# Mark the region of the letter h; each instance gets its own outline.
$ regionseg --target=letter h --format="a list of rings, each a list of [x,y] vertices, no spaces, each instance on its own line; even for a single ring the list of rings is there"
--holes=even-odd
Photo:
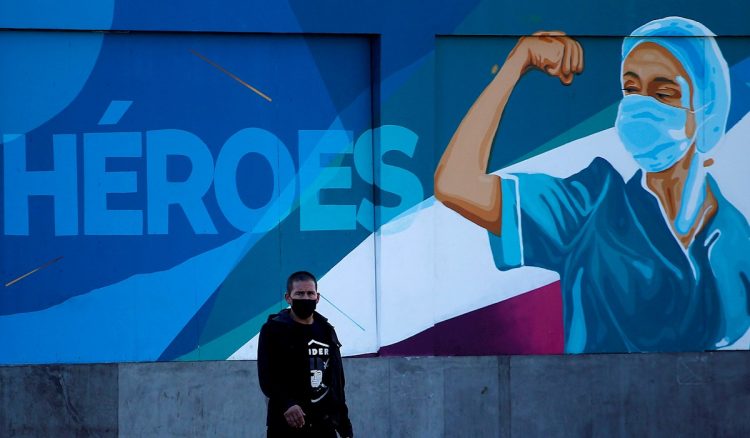
[[[26,135],[13,135],[5,134],[3,138],[4,162],[4,218],[6,235],[29,235],[29,196],[52,196],[54,201],[55,235],[78,235],[78,210],[76,140],[75,134],[67,134],[53,135],[53,145],[54,169],[46,171],[28,171],[26,167]]]

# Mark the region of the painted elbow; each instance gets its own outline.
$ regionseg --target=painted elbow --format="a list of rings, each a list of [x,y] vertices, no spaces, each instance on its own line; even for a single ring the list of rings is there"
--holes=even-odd
[[[446,203],[448,191],[446,185],[446,180],[442,166],[438,166],[435,172],[434,177],[434,194],[435,198],[441,202]]]

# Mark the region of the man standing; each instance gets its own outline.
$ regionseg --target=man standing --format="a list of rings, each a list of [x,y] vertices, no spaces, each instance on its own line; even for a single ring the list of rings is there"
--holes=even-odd
[[[349,438],[353,436],[344,393],[345,382],[340,352],[340,345],[334,329],[323,316],[314,311],[319,298],[316,278],[310,272],[300,271],[290,275],[287,281],[285,299],[291,307],[269,317],[260,332],[258,348],[258,373],[261,389],[268,399],[267,437],[293,437],[336,438],[336,431],[342,437]]]

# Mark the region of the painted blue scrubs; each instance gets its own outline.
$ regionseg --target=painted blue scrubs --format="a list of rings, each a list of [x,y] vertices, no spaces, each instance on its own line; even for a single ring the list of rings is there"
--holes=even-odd
[[[714,180],[708,177],[710,187],[718,202],[717,213],[697,235],[686,251],[672,234],[655,197],[643,188],[641,170],[627,183],[605,159],[596,158],[585,170],[564,179],[538,174],[518,174],[502,180],[502,238],[490,233],[490,242],[496,265],[501,271],[524,265],[546,268],[560,273],[562,287],[566,352],[698,351],[715,349],[732,343],[744,334],[750,326],[750,231],[745,217],[722,196]]]

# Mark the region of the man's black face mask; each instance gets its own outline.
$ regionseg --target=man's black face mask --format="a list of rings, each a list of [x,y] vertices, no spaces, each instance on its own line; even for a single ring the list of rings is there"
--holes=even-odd
[[[297,317],[301,319],[306,319],[312,315],[315,309],[317,304],[316,300],[302,299],[292,299],[292,310]]]

